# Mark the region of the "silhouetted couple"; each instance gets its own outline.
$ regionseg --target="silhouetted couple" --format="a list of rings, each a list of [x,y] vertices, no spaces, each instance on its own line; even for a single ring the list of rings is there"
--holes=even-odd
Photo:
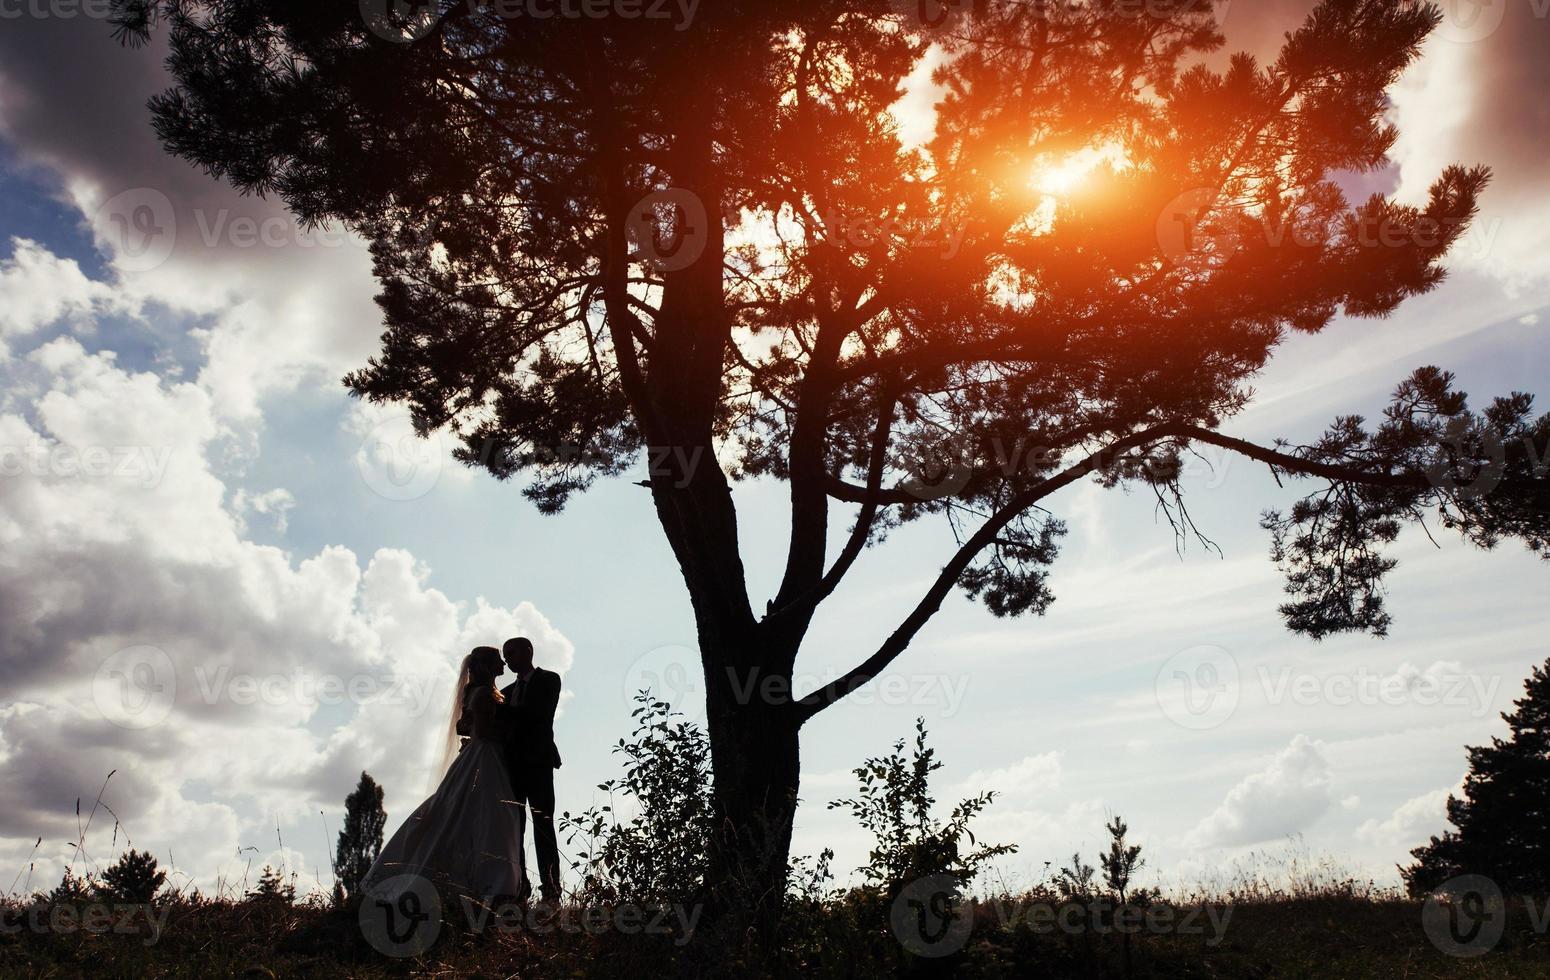
[[[363,880],[364,890],[374,899],[392,901],[427,878],[436,888],[481,900],[526,899],[530,892],[523,851],[527,813],[532,815],[541,897],[552,903],[560,898],[558,853],[554,821],[554,773],[561,761],[553,736],[553,722],[562,686],[558,674],[535,666],[532,641],[520,637],[507,640],[502,649],[478,646],[463,659],[447,733],[440,784],[391,837]],[[509,666],[517,679],[499,690],[495,682]]]

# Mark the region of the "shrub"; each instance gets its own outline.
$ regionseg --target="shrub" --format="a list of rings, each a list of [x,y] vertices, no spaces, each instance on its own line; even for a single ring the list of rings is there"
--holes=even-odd
[[[965,889],[988,860],[1017,851],[1015,845],[976,846],[968,824],[995,799],[993,790],[959,802],[944,824],[933,817],[935,802],[929,787],[930,774],[943,767],[928,746],[924,719],[917,719],[916,736],[911,757],[905,758],[905,739],[897,741],[890,756],[868,760],[854,771],[861,785],[857,798],[831,802],[828,809],[847,808],[875,839],[866,864],[856,870],[868,884],[891,900],[905,884],[936,875],[947,875]]]
[[[66,867],[61,883],[45,895],[45,901],[50,905],[77,905],[90,899],[95,891],[92,884],[88,878],[75,875],[72,868]]]
[[[166,873],[159,869],[157,860],[152,854],[131,849],[102,873],[98,889],[100,896],[111,901],[140,904],[150,903],[166,881]]]
[[[580,855],[571,865],[582,874],[581,894],[597,900],[626,899],[640,903],[693,901],[703,890],[713,826],[709,742],[704,732],[672,710],[670,705],[642,691],[636,696],[635,729],[630,739],[620,739],[613,752],[626,758],[624,777],[598,785],[612,797],[608,805],[592,807],[576,816],[561,814],[560,826]]]

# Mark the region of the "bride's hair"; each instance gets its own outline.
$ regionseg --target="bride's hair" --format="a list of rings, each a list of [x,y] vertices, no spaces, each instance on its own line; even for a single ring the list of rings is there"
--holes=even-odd
[[[488,687],[497,702],[503,699],[495,685],[496,665],[500,663],[500,652],[493,647],[481,646],[475,648],[462,659],[453,693],[454,698],[449,718],[440,766],[433,774],[432,786],[437,784],[449,768],[461,747],[460,722],[467,708],[471,689],[475,687]]]
[[[473,649],[464,659],[464,672],[468,679],[468,684],[483,686],[487,684],[492,691],[496,691],[495,679],[501,660],[501,654],[496,648],[489,646],[480,646]]]

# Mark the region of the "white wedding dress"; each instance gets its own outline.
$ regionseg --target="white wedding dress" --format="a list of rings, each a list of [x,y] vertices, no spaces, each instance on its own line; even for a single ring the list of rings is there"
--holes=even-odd
[[[525,898],[528,891],[523,854],[526,817],[524,806],[514,800],[494,714],[493,691],[476,689],[465,694],[464,715],[471,719],[471,736],[462,745],[434,793],[411,814],[387,842],[362,881],[363,892],[375,900],[392,902],[408,890],[422,890],[428,881],[442,900],[466,897],[478,901],[496,898]]]

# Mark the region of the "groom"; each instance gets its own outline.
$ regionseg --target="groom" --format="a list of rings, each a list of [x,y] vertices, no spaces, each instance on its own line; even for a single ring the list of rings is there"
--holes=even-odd
[[[503,659],[517,679],[502,690],[506,709],[510,714],[509,734],[504,753],[506,765],[517,802],[528,806],[532,816],[535,849],[538,859],[541,896],[545,902],[557,902],[560,898],[558,853],[554,820],[555,795],[554,770],[562,764],[553,737],[553,721],[561,690],[561,678],[554,672],[534,667],[534,646],[528,638],[519,637],[506,640],[502,650]]]

